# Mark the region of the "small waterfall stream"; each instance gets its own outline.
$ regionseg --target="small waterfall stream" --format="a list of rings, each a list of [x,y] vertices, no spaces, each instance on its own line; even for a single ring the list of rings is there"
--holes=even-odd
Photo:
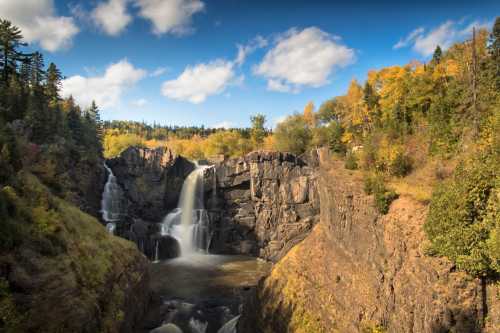
[[[107,181],[105,185],[101,203],[101,207],[102,219],[106,224],[106,228],[110,234],[115,234],[116,227],[116,223],[122,218],[123,210],[123,199],[123,193],[121,188],[118,184],[116,178],[113,173],[111,169],[104,163],[104,167],[108,173]]]
[[[209,220],[208,214],[204,207],[204,194],[203,181],[205,170],[210,166],[197,166],[184,181],[178,205],[179,206],[167,215],[162,223],[161,230],[162,235],[169,235],[175,238],[179,241],[181,252],[181,256],[187,256],[201,252],[207,253],[210,243]]]

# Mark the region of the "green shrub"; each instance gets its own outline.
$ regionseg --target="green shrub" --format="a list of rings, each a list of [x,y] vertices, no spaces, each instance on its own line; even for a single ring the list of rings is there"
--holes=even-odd
[[[430,241],[430,252],[447,257],[453,261],[459,269],[464,270],[475,276],[494,276],[500,273],[500,260],[499,225],[498,217],[499,209],[498,177],[496,173],[498,166],[498,158],[490,151],[463,163],[458,167],[452,179],[446,181],[436,189],[432,197],[428,216],[424,229]]]
[[[380,176],[366,176],[364,179],[364,189],[365,193],[369,195],[373,194],[378,191],[380,190],[378,189],[384,188],[384,182],[382,177]]]
[[[384,214],[388,214],[387,213],[392,202],[398,198],[398,194],[394,191],[389,189],[385,189],[384,191],[378,191],[374,193],[375,203],[375,205],[380,214]]]
[[[356,157],[354,153],[350,152],[348,153],[347,153],[345,161],[345,168],[349,170],[354,170],[358,169],[357,157]]]
[[[398,198],[398,194],[394,191],[390,189],[386,188],[383,178],[379,175],[365,177],[364,183],[364,190],[366,194],[373,194],[375,206],[380,214],[385,214],[388,212],[390,205],[394,200]]]
[[[23,317],[18,311],[13,298],[8,281],[0,277],[0,332],[12,333],[20,331],[19,326],[23,322]]]
[[[412,159],[407,155],[401,152],[399,152],[391,163],[389,167],[389,170],[392,175],[399,177],[403,177],[410,173],[412,169],[413,163]]]

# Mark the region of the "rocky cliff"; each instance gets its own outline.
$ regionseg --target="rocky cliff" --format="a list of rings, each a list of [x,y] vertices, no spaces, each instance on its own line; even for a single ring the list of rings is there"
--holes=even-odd
[[[393,203],[388,214],[380,216],[373,207],[373,198],[364,194],[360,177],[347,171],[340,165],[335,164],[331,170],[322,170],[318,181],[321,206],[320,221],[305,240],[291,250],[273,269],[271,275],[260,283],[255,298],[248,302],[240,327],[243,332],[256,332],[255,323],[262,332],[449,332],[498,332],[499,291],[497,286],[481,284],[479,280],[457,271],[447,259],[426,256],[424,252],[426,238],[422,229],[428,207],[404,196]]]
[[[166,148],[149,149],[145,148],[130,147],[115,158],[107,161],[108,166],[113,170],[118,182],[124,191],[128,202],[128,215],[132,217],[137,217],[152,222],[160,222],[168,211],[176,207],[184,179],[196,167],[190,161],[173,153],[170,149]]]
[[[319,200],[314,166],[318,163],[316,155],[298,157],[288,153],[257,151],[240,158],[226,160],[215,165],[216,186],[211,178],[215,176],[208,171],[206,187],[211,189],[207,197],[207,205],[214,235],[211,248],[212,252],[223,252],[253,254],[274,261],[278,260],[305,237],[319,218]]]

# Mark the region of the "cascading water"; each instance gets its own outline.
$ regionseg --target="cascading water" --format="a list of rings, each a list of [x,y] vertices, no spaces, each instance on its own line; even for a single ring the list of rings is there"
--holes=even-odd
[[[108,173],[107,181],[105,185],[104,190],[102,197],[101,206],[102,218],[106,224],[106,228],[110,234],[114,234],[116,229],[116,223],[121,219],[123,211],[122,203],[123,193],[111,169],[104,163],[104,166]]]
[[[178,240],[180,244],[181,256],[188,256],[201,251],[207,253],[210,244],[209,221],[208,213],[204,208],[204,198],[203,179],[205,171],[209,166],[198,166],[192,171],[184,181],[178,205],[178,207],[168,214],[163,221],[161,231],[163,235],[170,235]]]

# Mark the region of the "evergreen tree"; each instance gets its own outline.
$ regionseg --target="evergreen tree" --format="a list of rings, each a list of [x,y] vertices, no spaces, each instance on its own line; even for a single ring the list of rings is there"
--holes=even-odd
[[[0,64],[2,72],[2,78],[4,83],[8,83],[9,76],[16,72],[18,61],[22,61],[30,56],[17,50],[22,46],[26,46],[27,44],[22,42],[23,37],[19,28],[15,26],[8,20],[0,19],[0,53],[1,55]]]
[[[432,62],[435,64],[439,64],[442,58],[442,50],[440,46],[438,45],[435,50],[433,55]]]
[[[500,17],[497,17],[493,26],[490,38],[489,52],[490,54],[493,66],[493,77],[495,81],[497,90],[500,90]]]
[[[31,62],[30,81],[32,89],[38,89],[41,87],[42,83],[45,78],[44,63],[43,55],[39,52],[35,52],[32,57]]]
[[[80,144],[83,137],[83,132],[82,123],[80,118],[81,116],[81,112],[78,106],[75,105],[74,101],[72,96],[70,96],[67,102],[67,113],[66,118],[70,136],[76,144]]]
[[[46,75],[46,84],[45,91],[47,96],[50,101],[55,100],[60,100],[59,92],[61,87],[62,74],[61,73],[54,63],[50,63]]]
[[[369,82],[366,82],[363,91],[364,95],[363,97],[366,104],[369,109],[370,110],[374,110],[378,104],[378,100],[379,98],[378,96]]]

